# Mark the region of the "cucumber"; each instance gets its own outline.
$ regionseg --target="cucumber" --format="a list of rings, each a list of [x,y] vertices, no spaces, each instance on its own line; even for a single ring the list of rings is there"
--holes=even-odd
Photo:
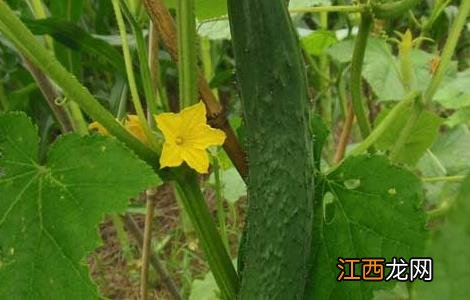
[[[242,254],[240,270],[242,280],[239,295],[240,299],[299,299],[303,297],[310,253],[312,220],[312,204],[314,191],[313,180],[313,162],[311,134],[309,126],[309,106],[306,75],[296,32],[292,25],[284,0],[228,0],[229,15],[237,74],[241,91],[242,103],[247,135],[247,149],[249,166],[248,187],[248,197],[249,201],[245,231],[244,242],[240,250]]]

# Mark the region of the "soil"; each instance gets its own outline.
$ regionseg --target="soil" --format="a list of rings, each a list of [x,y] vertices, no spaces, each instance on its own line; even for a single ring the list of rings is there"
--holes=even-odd
[[[174,195],[173,188],[170,184],[165,184],[158,188],[156,214],[154,218],[153,235],[153,250],[158,249],[158,257],[164,264],[176,284],[180,289],[185,299],[189,296],[191,280],[203,278],[209,270],[194,233],[186,224],[190,221],[182,220],[181,211]],[[103,245],[93,252],[88,259],[92,278],[97,284],[101,294],[106,298],[119,300],[124,299],[139,299],[140,279],[140,252],[133,237],[128,235],[129,245],[122,246],[119,241],[115,226],[109,216],[101,225],[100,229]],[[246,199],[241,199],[237,203],[235,208],[237,224],[229,217],[227,221],[232,257],[236,257],[239,236],[243,226],[241,222]],[[149,285],[149,299],[171,299],[169,292],[154,270],[150,266]],[[215,194],[212,189],[206,188],[204,194],[215,220]],[[131,214],[143,232],[144,226],[144,214]],[[133,201],[133,206],[140,206],[142,210],[145,206],[145,201],[143,197]],[[185,258],[189,261],[187,267],[183,266]]]

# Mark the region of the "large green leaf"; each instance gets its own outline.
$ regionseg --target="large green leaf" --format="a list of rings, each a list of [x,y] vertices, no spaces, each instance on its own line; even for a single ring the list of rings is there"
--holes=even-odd
[[[227,1],[223,0],[196,0],[196,13],[197,17],[199,20],[203,20],[220,17],[220,16],[228,14],[227,13]]]
[[[326,52],[333,60],[339,63],[346,63],[351,62],[352,58],[352,54],[354,47],[354,40],[348,39],[339,42],[328,48]]]
[[[384,257],[388,262],[393,257],[402,257],[408,259],[422,254],[427,234],[425,227],[426,215],[422,208],[422,186],[420,180],[406,169],[393,165],[383,156],[364,156],[348,158],[339,168],[317,183],[317,191],[319,195],[316,200],[315,211],[316,223],[314,227],[312,272],[307,291],[307,299],[371,299],[374,290],[393,287],[393,283],[378,282],[336,281],[340,269],[336,267],[338,257],[347,258]]]
[[[137,196],[139,192],[158,183],[158,179],[150,167],[138,159],[134,154],[115,139],[96,136],[80,137],[74,134],[63,136],[52,146],[45,164],[38,162],[38,139],[36,129],[23,113],[0,114],[0,283],[0,299],[92,299],[99,298],[97,289],[91,280],[85,261],[86,255],[98,246],[100,241],[97,227],[105,214],[113,212],[123,212],[127,206],[129,198]]]
[[[390,47],[384,40],[372,38],[367,45],[365,57],[365,61],[362,73],[363,76],[369,84],[379,100],[395,100],[402,99],[406,95],[400,78],[397,60],[392,54]]]
[[[200,36],[213,40],[231,39],[230,27],[229,24],[228,20],[215,20],[211,21],[208,21],[200,24],[197,29]]]
[[[307,36],[302,38],[302,42],[307,52],[311,55],[319,56],[324,53],[326,49],[337,42],[336,36],[334,32],[323,30],[319,30],[312,33]]]
[[[189,300],[217,300],[221,299],[221,295],[213,274],[211,271],[205,274],[203,279],[196,279],[192,281],[191,288],[191,292],[189,296]],[[236,267],[238,261],[234,260],[233,263]]]
[[[424,153],[433,143],[438,136],[439,128],[443,120],[433,112],[428,111],[424,111],[421,115],[412,131],[401,150],[397,156],[397,161],[411,165],[413,165],[417,163]],[[384,150],[389,150],[394,147],[409,117],[411,108],[410,107],[407,111],[400,115],[396,121],[392,125],[379,139],[376,144],[377,148]],[[377,125],[381,122],[389,111],[390,110],[384,110],[377,118]]]
[[[210,272],[205,275],[204,279],[196,279],[192,282],[191,287],[191,293],[188,300],[202,300],[200,299],[209,300],[216,300],[220,299],[220,292],[219,290],[212,272]]]
[[[441,225],[433,232],[431,242],[427,248],[426,252],[426,256],[433,258],[433,282],[418,282],[416,288],[416,299],[467,299],[470,292],[470,286],[468,283],[470,280],[470,218],[470,177],[462,185],[462,189],[458,198],[452,205],[452,208]]]
[[[437,177],[463,175],[470,173],[470,152],[467,150],[470,149],[470,131],[467,126],[462,125],[441,134],[431,148],[418,163],[418,167],[423,177]],[[461,182],[455,181],[443,181],[435,182],[425,183],[426,197],[427,203],[433,206],[440,205],[445,201],[454,201],[460,190]]]
[[[227,4],[225,0],[194,0],[195,4],[195,13],[198,20],[202,21],[227,15]],[[164,0],[165,4],[170,8],[176,8],[177,0]]]
[[[403,99],[407,93],[404,88],[401,79],[399,61],[397,57],[393,55],[391,48],[383,39],[375,38],[370,38],[368,42],[365,55],[362,75],[376,95],[379,101],[387,101]],[[413,49],[410,54],[412,63],[411,86],[413,90],[421,91],[425,89],[430,81],[431,77],[429,64],[433,56],[430,54],[418,49]],[[351,61],[354,47],[354,40],[345,40],[330,47],[327,52],[334,60],[340,63],[347,63]],[[449,73],[453,74],[456,70],[456,64],[452,62]]]
[[[453,109],[458,109],[464,107],[470,107],[470,69],[465,70],[465,71],[457,73],[455,77],[449,78],[447,80],[437,92],[433,100],[436,101],[446,108]]]
[[[371,86],[379,101],[386,101],[403,99],[407,94],[403,86],[399,69],[399,63],[397,58],[393,56],[390,49],[385,42],[376,39],[372,39],[373,42],[368,47],[366,61],[363,71],[363,76]],[[432,55],[420,50],[411,50],[411,60],[413,64],[411,78],[411,89],[423,91],[431,79],[431,75],[429,69],[429,62],[432,58]]]
[[[454,127],[461,124],[469,124],[470,122],[470,106],[468,107],[462,108],[458,110],[448,118],[446,119],[445,124],[450,127]]]
[[[226,170],[220,170],[220,176],[222,192],[223,196],[228,202],[233,204],[239,200],[241,196],[246,195],[246,185],[237,170],[233,167]],[[209,179],[209,184],[215,185],[215,176],[213,172]]]
[[[313,134],[312,140],[313,142],[313,149],[314,161],[316,169],[319,170],[321,169],[322,155],[322,151],[330,133],[328,128],[323,121],[319,115],[313,115],[311,118],[311,130]]]
[[[470,129],[466,126],[461,126],[449,131],[440,136],[431,148],[433,153],[440,161],[446,170],[446,175],[460,175],[470,171]]]
[[[383,39],[375,38],[370,38],[367,44],[362,75],[371,86],[374,92],[377,96],[379,100],[395,100],[402,99],[405,95],[404,89],[399,76],[399,68],[396,57],[392,53],[389,45]],[[354,40],[345,40],[334,45],[328,49],[329,55],[336,61],[343,63],[351,62],[354,48]]]

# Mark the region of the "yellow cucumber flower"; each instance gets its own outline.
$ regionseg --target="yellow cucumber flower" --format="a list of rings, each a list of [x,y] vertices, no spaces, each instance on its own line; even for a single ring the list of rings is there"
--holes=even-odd
[[[107,129],[102,125],[98,122],[97,123],[96,121],[89,124],[88,129],[91,131],[95,131],[104,136],[108,136],[110,135]]]
[[[148,140],[143,130],[137,115],[128,115],[124,121],[119,123],[123,124],[124,128],[135,137],[148,146]],[[95,131],[100,134],[104,136],[109,136],[110,134],[104,126],[98,122],[93,122],[89,124],[88,129],[91,131]]]
[[[135,137],[145,144],[149,145],[148,139],[144,132],[142,127],[138,116],[136,115],[128,115],[124,122],[124,126],[126,129],[128,131]]]
[[[205,105],[201,102],[184,109],[178,113],[163,113],[156,116],[157,125],[164,135],[165,140],[160,160],[160,168],[180,166],[184,161],[192,168],[200,173],[207,173],[209,165],[208,155],[206,149],[210,146],[222,145],[225,140],[225,133],[220,130],[212,128],[207,124]]]

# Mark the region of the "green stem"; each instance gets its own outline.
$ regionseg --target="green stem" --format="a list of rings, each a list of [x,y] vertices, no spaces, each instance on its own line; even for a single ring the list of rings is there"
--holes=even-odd
[[[320,80],[320,89],[323,96],[321,100],[322,108],[322,114],[325,121],[327,127],[331,129],[332,123],[332,100],[330,91],[329,86],[329,80],[325,80],[321,75]],[[329,63],[326,53],[323,53],[319,58],[319,66],[322,74],[324,74],[326,78],[330,78],[330,74]],[[328,30],[328,12],[320,12],[320,26],[322,30]]]
[[[304,58],[309,68],[311,68],[311,73],[315,74],[317,78],[313,78],[312,83],[315,87],[317,81],[315,80],[319,80],[321,79],[330,84],[334,82],[334,80],[322,72],[322,71],[318,65],[308,52],[304,43],[300,43],[301,48],[303,55]]]
[[[46,102],[55,118],[58,125],[62,133],[70,132],[74,130],[73,126],[73,122],[68,112],[64,106],[60,106],[56,104],[56,100],[58,99],[59,95],[51,82],[44,73],[27,59],[23,57],[24,64],[31,74],[35,80],[43,95]]]
[[[161,87],[160,76],[159,51],[159,41],[158,32],[155,27],[152,21],[149,21],[149,26],[148,49],[148,67],[150,72],[151,82],[151,87],[153,90],[156,97],[155,102],[158,105],[156,106],[164,109],[164,111],[168,111],[167,103],[162,101],[163,96],[160,91]]]
[[[181,199],[184,209],[191,221],[198,236],[215,279],[221,291],[223,298],[228,299],[236,299],[238,288],[238,276],[231,262],[230,258],[218,233],[217,228],[212,220],[209,210],[200,190],[195,173],[186,169],[179,168],[172,171],[177,181],[176,187],[181,195]],[[191,0],[179,0],[177,12],[178,24],[179,76],[180,100],[184,107],[190,105],[195,101],[197,96],[196,75],[195,20],[194,11],[194,2]]]
[[[463,175],[458,175],[454,176],[450,176],[432,177],[426,177],[422,178],[422,181],[426,183],[441,182],[462,182],[465,178],[465,176]]]
[[[125,85],[122,90],[122,92],[120,96],[118,108],[116,113],[116,117],[118,120],[122,120],[125,116],[127,112],[128,96],[128,85]]]
[[[437,0],[439,1],[435,1],[434,5],[433,10],[428,20],[423,26],[428,28],[426,29],[430,29],[434,23],[445,9],[452,1],[450,0]]]
[[[470,0],[463,0],[458,10],[458,14],[452,26],[447,40],[442,52],[439,65],[434,75],[431,80],[431,82],[424,94],[424,105],[430,102],[434,96],[442,81],[450,63],[453,55],[462,30],[466,23],[467,16],[469,15],[470,7]]]
[[[31,10],[33,14],[36,19],[46,19],[47,17],[43,4],[41,0],[30,0],[30,4]],[[49,36],[45,36],[44,41],[45,39],[46,45],[49,49],[53,50],[53,41],[51,37]]]
[[[149,67],[151,76],[152,86],[154,90],[157,97],[156,103],[162,107],[164,111],[170,111],[169,106],[168,97],[164,85],[162,81],[162,75],[160,71],[159,50],[160,52],[159,43],[159,33],[155,25],[152,21],[150,21],[149,32]]]
[[[155,165],[156,160],[156,155],[121,126],[107,110],[102,106],[98,102],[85,87],[80,84],[76,77],[69,73],[57,60],[50,51],[46,49],[39,43],[35,37],[15,15],[4,1],[0,1],[0,29],[5,35],[16,47],[21,53],[37,66],[63,90],[66,97],[73,100],[93,119],[99,122],[113,135],[117,137],[132,149],[145,160]]]
[[[370,13],[365,12],[361,16],[361,21],[356,39],[351,66],[351,89],[352,103],[363,140],[366,139],[369,135],[371,131],[371,127],[366,112],[366,110],[362,96],[362,70],[367,42],[373,19]]]
[[[115,14],[121,38],[124,57],[132,101],[141,125],[145,135],[148,139],[149,143],[154,150],[158,149],[158,145],[156,140],[152,133],[149,125],[146,119],[145,115],[138,92],[135,78],[130,50],[128,40],[126,29],[121,11],[119,0],[112,0],[113,7]]]
[[[7,97],[6,96],[3,84],[4,83],[0,81],[0,108],[5,111],[8,111],[9,106]]]
[[[420,103],[419,99],[415,99],[412,108],[410,115],[405,125],[402,130],[401,130],[397,140],[396,140],[392,149],[390,153],[389,157],[392,162],[397,162],[400,154],[404,148],[409,137],[416,125],[421,115],[422,109],[422,103]]]
[[[226,217],[224,207],[224,199],[222,193],[222,187],[220,177],[220,167],[219,162],[217,157],[214,157],[214,162],[213,166],[215,181],[216,202],[217,210],[217,214],[219,226],[219,231],[223,242],[228,252],[229,250],[229,246],[227,233],[226,222]]]
[[[188,299],[190,295],[193,278],[191,271],[191,254],[188,250],[184,250],[182,266],[183,268],[183,281],[184,281],[183,285],[183,289],[184,293],[183,292],[184,299]]]
[[[127,6],[123,0],[120,0],[121,7],[127,19],[131,25],[133,34],[136,40],[138,58],[139,60],[139,66],[146,102],[151,116],[157,114],[157,105],[156,101],[157,97],[152,82],[152,78],[149,67],[148,62],[148,55],[146,46],[141,27],[137,22],[127,7]],[[153,128],[155,124],[154,118],[149,116],[149,123],[151,128]]]
[[[434,220],[440,218],[444,216],[448,213],[454,202],[454,200],[448,200],[444,201],[436,208],[427,212],[428,218],[430,220]]]
[[[236,299],[238,287],[238,277],[229,256],[219,235],[216,227],[213,221],[206,203],[200,191],[195,173],[186,169],[178,168],[172,172],[177,180],[176,187],[183,196],[181,198],[184,208],[192,222],[195,230],[198,235],[201,245],[206,255],[207,260],[222,294],[224,299]]]
[[[130,9],[133,14],[136,15],[138,8],[139,4],[140,6],[140,1],[136,0],[127,0]]]
[[[320,102],[321,104],[321,111],[324,121],[326,125],[329,130],[334,131],[333,124],[333,116],[332,109],[333,103],[331,91],[330,86],[330,66],[328,57],[326,51],[320,55],[319,60],[319,66],[321,73],[324,76],[319,76],[319,82],[321,94]],[[325,150],[327,162],[331,164],[333,161],[333,157],[334,153],[333,149],[334,145],[334,141],[333,135],[329,135],[325,144]],[[324,11],[320,13],[320,28],[323,30],[328,30],[328,12]]]
[[[146,300],[148,299],[149,263],[151,251],[153,219],[156,205],[157,188],[151,188],[146,191],[146,207],[145,220],[143,240],[142,246],[141,267],[141,279],[140,292],[142,300]]]
[[[433,163],[436,165],[443,174],[448,174],[448,173],[445,167],[441,161],[439,159],[430,149],[427,149],[426,151],[432,162]]]
[[[346,74],[349,69],[347,66],[346,68],[340,72],[337,83],[338,95],[340,102],[341,111],[343,115],[345,119],[348,113],[348,100],[347,93]]]
[[[72,123],[74,130],[79,134],[83,136],[88,134],[87,122],[86,122],[82,113],[79,107],[73,100],[74,99],[70,99],[64,106],[68,110]],[[43,19],[47,18],[46,12],[44,8],[43,4],[41,0],[31,0],[30,3],[32,12],[36,19]],[[52,38],[49,36],[45,36],[45,42],[47,47],[52,51],[54,51],[54,44]],[[69,67],[72,69],[72,66]]]
[[[71,100],[67,102],[66,105],[70,113],[70,117],[71,117],[74,129],[79,135],[83,136],[88,134],[88,127],[80,108],[78,104],[73,101],[74,100],[68,99]]]
[[[197,61],[196,48],[196,39],[194,7],[194,0],[178,0],[177,11],[178,37],[178,47],[179,59],[178,63],[179,79],[180,101],[183,108],[191,105],[197,101],[196,70]]]
[[[160,96],[162,100],[162,104],[164,109],[164,111],[170,111],[170,100],[169,100],[166,88],[165,89],[166,83],[165,78],[163,74],[159,73],[159,79],[157,83],[158,91]]]
[[[202,37],[200,39],[201,59],[203,70],[204,76],[207,82],[210,82],[212,78],[213,74],[213,66],[211,54],[211,43],[210,39]],[[217,98],[217,93],[216,89],[213,89],[213,93],[216,98]]]
[[[47,18],[43,5],[41,0],[30,0],[30,4],[32,9],[32,11],[37,19],[43,19]]]
[[[434,23],[442,13],[452,0],[448,0],[442,1],[443,0],[439,1],[436,1],[434,4],[433,10],[429,18],[425,21],[419,36],[416,43],[416,47],[418,50],[421,46],[421,45],[424,40],[423,38],[426,37],[429,31],[432,27]]]
[[[124,224],[121,218],[118,214],[112,214],[111,217],[112,222],[116,231],[116,235],[121,248],[123,252],[124,257],[127,262],[131,262],[134,259],[131,248],[131,244],[129,240],[128,236],[124,228]]]
[[[384,119],[371,133],[365,140],[350,153],[350,155],[358,155],[362,153],[372,146],[396,121],[406,110],[412,102],[419,94],[418,92],[411,92],[405,99],[401,101],[396,105],[393,108]]]
[[[211,51],[211,47],[210,40],[207,38],[201,37],[200,40],[200,45],[201,57],[203,68],[204,77],[205,77],[207,82],[211,82],[210,81],[212,77],[212,68],[213,68],[212,64]]]
[[[160,276],[160,277],[165,284],[173,299],[177,300],[181,300],[182,298],[180,295],[178,288],[163,264],[155,253],[149,253],[149,257],[150,263]],[[135,240],[138,247],[142,249],[143,242],[144,238],[142,233],[139,227],[134,220],[130,215],[127,214],[122,217],[123,222],[126,226],[127,231],[132,235]]]

